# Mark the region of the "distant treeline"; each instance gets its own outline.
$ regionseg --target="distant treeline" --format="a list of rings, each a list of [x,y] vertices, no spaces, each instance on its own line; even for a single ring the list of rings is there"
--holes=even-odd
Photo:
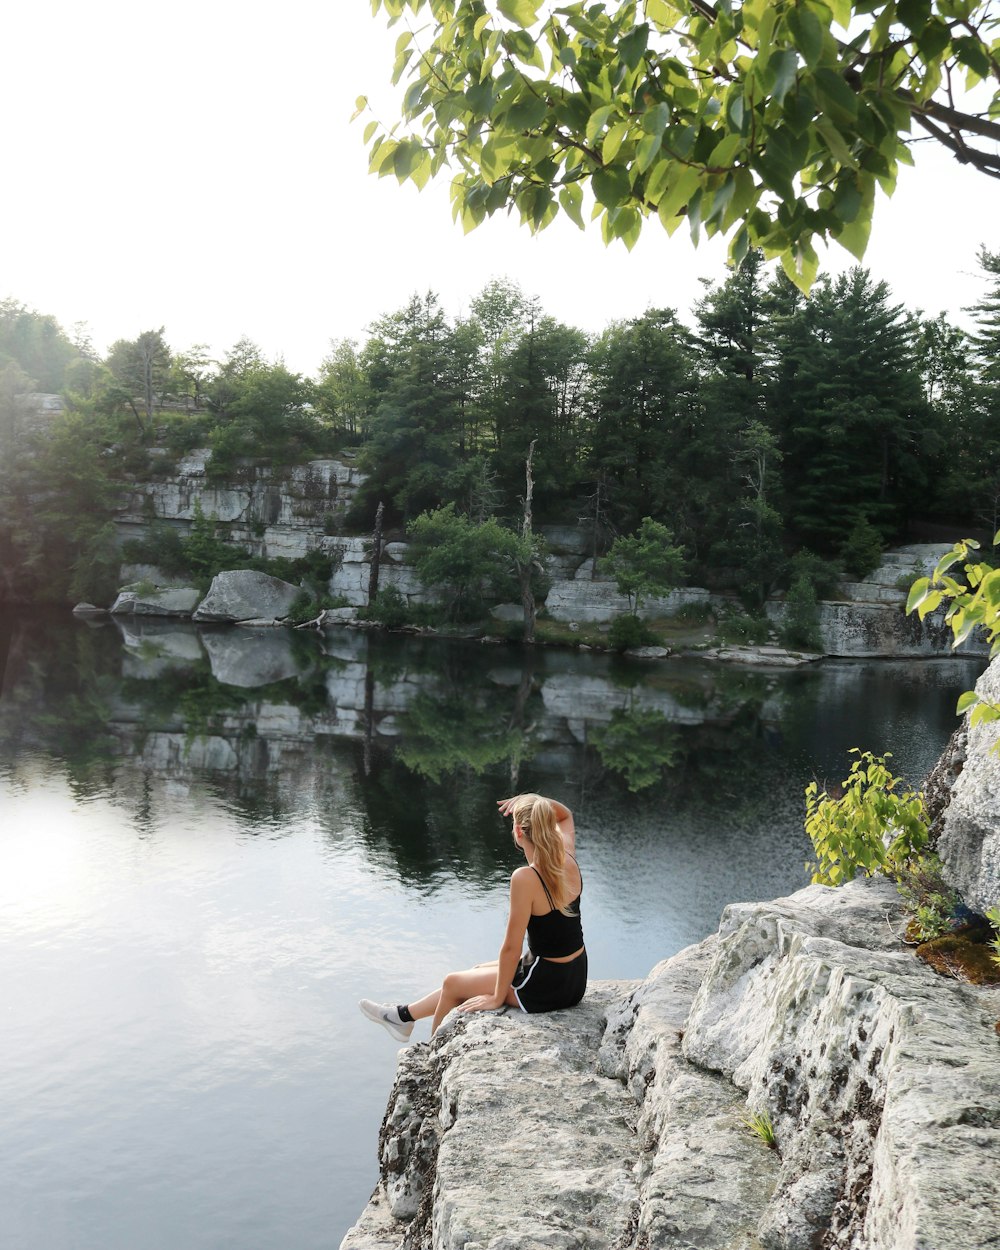
[[[347,521],[366,533],[382,500],[390,530],[448,503],[471,520],[518,520],[529,446],[534,443],[534,522],[584,523],[601,551],[648,516],[666,525],[685,553],[688,580],[738,591],[751,606],[788,579],[792,558],[822,579],[838,568],[861,576],[885,545],[914,533],[915,523],[994,532],[1000,525],[1000,254],[982,249],[983,299],[971,310],[972,333],[894,304],[889,288],[862,268],[818,281],[808,299],[754,254],[720,283],[708,284],[689,325],[666,307],[611,324],[595,337],[555,320],[509,281],[491,281],[473,301],[467,317],[448,317],[434,294],[416,296],[369,327],[364,341],[336,340],[312,380],[266,360],[255,345],[243,339],[219,362],[202,347],[174,353],[160,328],[116,343],[102,360],[83,337],[70,338],[55,321],[8,300],[0,307],[0,594],[22,598],[75,598],[114,569],[111,518],[120,483],[163,470],[171,455],[199,445],[212,448],[211,472],[222,480],[245,458],[288,463],[353,449],[369,479]],[[67,411],[44,429],[27,422],[23,395],[35,391],[62,393]]]

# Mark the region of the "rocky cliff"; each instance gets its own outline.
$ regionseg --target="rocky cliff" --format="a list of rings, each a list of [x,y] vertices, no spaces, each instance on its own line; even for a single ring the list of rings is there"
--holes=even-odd
[[[350,458],[318,460],[295,466],[247,466],[223,482],[208,475],[209,450],[193,450],[153,479],[135,484],[124,499],[116,521],[123,538],[140,536],[155,519],[185,531],[193,522],[199,509],[205,517],[216,517],[227,539],[266,557],[300,558],[321,545],[324,536],[336,531],[354,499],[362,477]]]
[[[784,900],[727,907],[717,934],[659,964],[640,985],[595,983],[580,1008],[539,1018],[513,1014],[453,1018],[432,1041],[402,1051],[378,1145],[381,1179],[368,1207],[342,1243],[342,1250],[507,1250],[535,1246],[630,1250],[985,1250],[1000,1243],[1000,988],[979,988],[932,973],[901,941],[906,919],[895,887],[882,879],[832,890],[814,885]],[[958,872],[985,902],[999,899],[996,727],[971,737],[944,821],[941,850],[964,848]],[[997,697],[999,661],[980,684],[983,697]],[[747,1124],[755,1115],[773,1131],[773,1150]]]
[[[353,608],[367,606],[371,553],[368,539],[338,532],[364,478],[350,456],[279,468],[246,465],[229,481],[217,481],[208,474],[210,452],[196,449],[148,482],[137,483],[123,502],[117,521],[123,539],[143,534],[154,519],[183,530],[190,527],[198,512],[217,519],[224,536],[259,556],[299,558],[319,548],[330,554],[334,567],[328,591]],[[930,573],[946,547],[939,545],[911,545],[889,553],[867,581],[844,584],[842,597],[818,605],[823,654],[855,658],[887,656],[910,657],[943,655],[951,649],[951,636],[940,614],[923,622],[904,613],[906,587],[919,575]],[[607,623],[631,610],[627,598],[619,594],[612,579],[597,572],[583,530],[570,526],[541,527],[548,548],[547,571],[551,582],[543,608],[552,619],[568,623]],[[406,543],[388,542],[382,552],[380,586],[394,588],[411,604],[426,603],[433,598],[406,560]],[[719,610],[733,602],[698,587],[684,587],[661,600],[647,600],[641,614],[648,618],[670,614],[687,605],[702,604]],[[780,597],[767,604],[768,616],[779,625],[785,607]],[[962,648],[964,654],[986,655],[983,641],[971,638]],[[521,605],[500,605],[496,615],[520,619]],[[131,570],[130,579],[156,578],[156,570]]]

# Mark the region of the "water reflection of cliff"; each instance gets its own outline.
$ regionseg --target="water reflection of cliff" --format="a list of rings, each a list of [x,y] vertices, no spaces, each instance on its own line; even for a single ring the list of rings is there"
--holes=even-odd
[[[210,629],[137,619],[98,626],[64,622],[24,622],[13,628],[0,704],[0,757],[14,773],[39,755],[59,761],[80,793],[111,792],[134,812],[137,823],[155,826],[156,810],[181,794],[222,802],[256,834],[308,812],[329,839],[341,838],[349,812],[371,854],[389,858],[406,877],[431,883],[440,871],[492,883],[514,862],[494,806],[498,794],[517,789],[552,789],[578,805],[614,803],[645,814],[694,806],[762,820],[792,761],[841,757],[851,745],[891,747],[902,724],[939,720],[935,741],[948,731],[956,692],[972,682],[969,661],[834,663],[789,673],[738,670],[685,662],[648,665],[599,656],[340,632],[327,635],[279,630]],[[497,838],[468,838],[468,830],[493,827]]]

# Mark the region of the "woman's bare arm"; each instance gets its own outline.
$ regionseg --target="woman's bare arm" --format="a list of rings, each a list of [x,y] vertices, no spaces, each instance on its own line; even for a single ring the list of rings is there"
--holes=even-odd
[[[496,964],[497,970],[494,992],[490,995],[480,995],[469,999],[460,1005],[459,1010],[466,1012],[497,1009],[508,1001],[511,985],[521,954],[531,909],[532,882],[529,870],[519,869],[512,874],[510,888],[510,906],[505,934]]]
[[[555,814],[559,829],[562,835],[567,852],[571,855],[575,854],[576,839],[574,819],[571,810],[559,801],[550,799]]]
[[[574,819],[571,811],[564,803],[544,795],[552,806],[555,817],[567,851],[570,855],[575,855],[576,839]],[[516,795],[497,801],[498,808],[502,816],[511,816],[514,805],[520,795]]]

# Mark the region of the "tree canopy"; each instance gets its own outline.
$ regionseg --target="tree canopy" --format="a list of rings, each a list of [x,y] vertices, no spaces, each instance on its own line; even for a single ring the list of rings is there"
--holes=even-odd
[[[393,81],[410,80],[402,101],[402,125],[387,132],[374,120],[364,130],[374,172],[422,184],[448,167],[454,212],[468,230],[501,209],[515,209],[533,231],[547,226],[560,210],[583,228],[587,185],[606,241],[620,237],[630,248],[654,213],[669,233],[686,221],[693,236],[727,233],[734,264],[755,247],[780,258],[788,276],[805,290],[817,275],[816,241],[835,240],[860,259],[865,253],[878,185],[890,195],[916,136],[929,137],[987,176],[1000,177],[1000,40],[991,0],[744,0],[584,0],[556,5],[540,0],[371,0],[394,24],[408,11],[430,18],[430,28],[404,30],[397,42]]]

